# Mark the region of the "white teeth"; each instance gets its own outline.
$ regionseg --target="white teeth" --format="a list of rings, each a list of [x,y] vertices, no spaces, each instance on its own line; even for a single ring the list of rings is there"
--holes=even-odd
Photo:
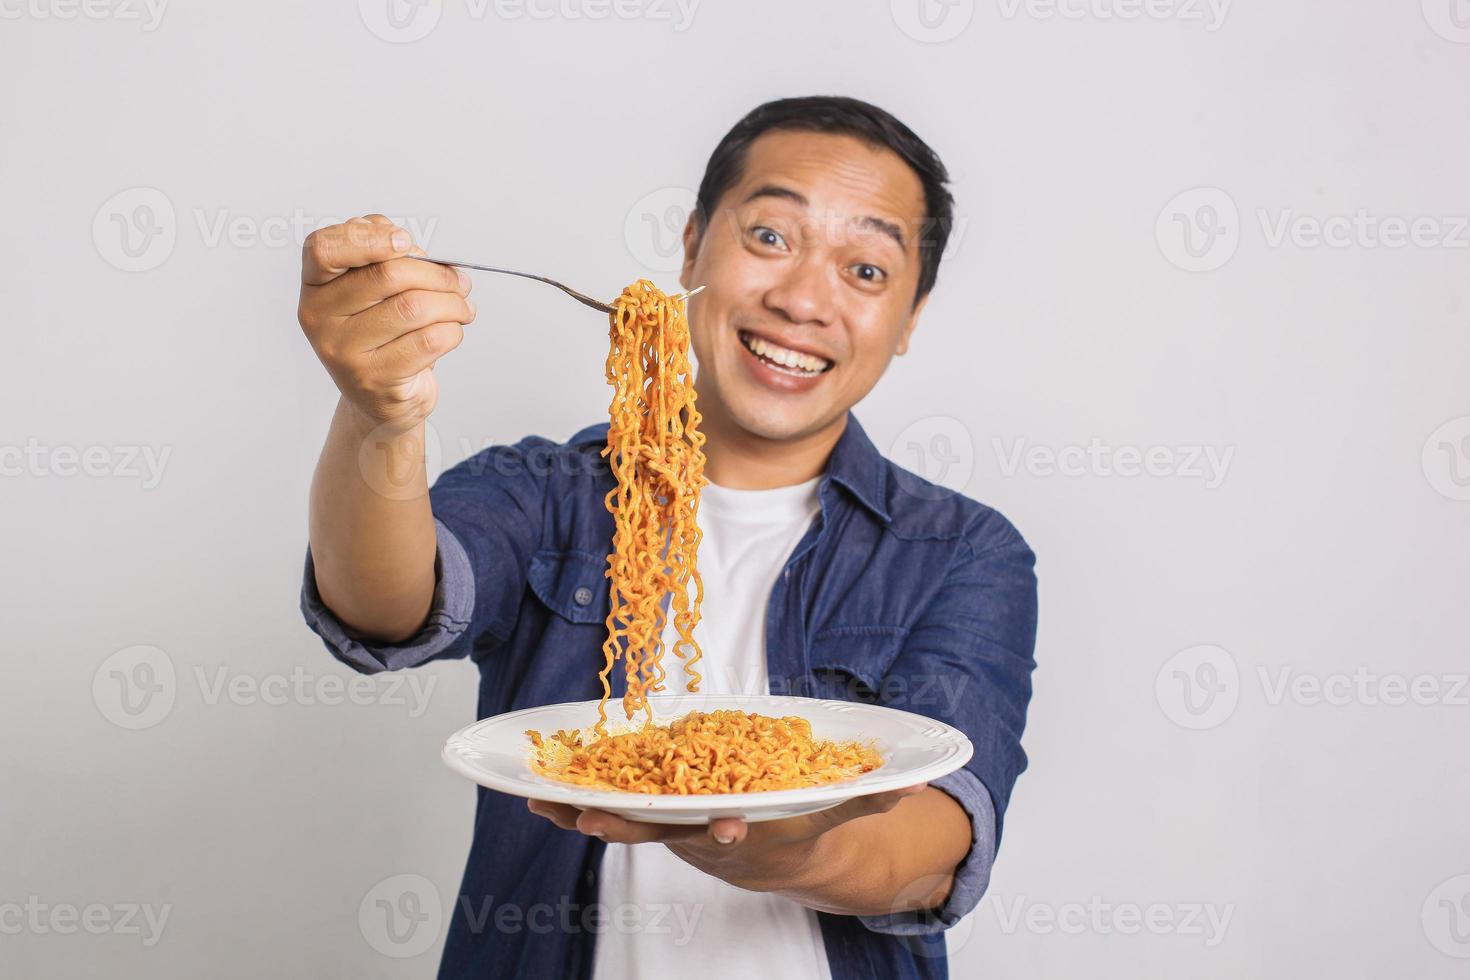
[[[829,367],[826,360],[778,346],[753,335],[746,335],[744,339],[745,345],[755,354],[784,367],[812,374],[819,373]]]

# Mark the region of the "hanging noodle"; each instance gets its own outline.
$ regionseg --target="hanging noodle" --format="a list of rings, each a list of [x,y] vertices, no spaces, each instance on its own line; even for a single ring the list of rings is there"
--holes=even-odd
[[[693,636],[704,594],[695,558],[702,535],[696,522],[705,461],[689,353],[689,330],[682,298],[666,296],[648,281],[640,279],[614,301],[605,377],[614,390],[605,450],[617,483],[604,500],[614,519],[613,549],[609,557],[610,600],[597,722],[585,738],[580,730],[560,731],[548,739],[528,730],[533,747],[532,768],[562,781],[629,792],[694,794],[743,792],[808,786],[848,778],[881,765],[881,758],[870,745],[814,740],[809,722],[797,717],[771,718],[740,711],[693,712],[666,725],[655,724],[649,695],[665,690],[667,675],[662,663],[667,615],[661,601],[669,595],[676,633],[675,652],[683,664],[688,691],[698,692],[701,676],[695,667],[702,654]],[[621,655],[627,684],[622,706],[629,721],[643,711],[642,727],[616,734],[608,733],[606,704],[611,694],[610,675]]]
[[[611,582],[603,667],[599,674],[602,690],[596,732],[605,734],[609,676],[621,651],[627,685],[622,705],[629,720],[641,709],[652,722],[647,696],[665,689],[663,596],[670,594],[678,640],[674,648],[686,671],[688,691],[698,692],[701,677],[695,667],[702,654],[692,634],[699,617],[704,592],[695,561],[701,534],[696,521],[705,460],[689,354],[689,330],[682,299],[668,297],[644,279],[625,289],[613,305],[606,378],[614,388],[606,450],[617,483],[604,500],[616,526],[607,574]]]

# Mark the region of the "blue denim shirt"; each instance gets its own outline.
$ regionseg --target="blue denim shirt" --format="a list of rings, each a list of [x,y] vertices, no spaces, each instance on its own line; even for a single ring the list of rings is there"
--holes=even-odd
[[[1033,553],[1015,528],[997,511],[910,474],[881,456],[851,414],[819,484],[820,514],[791,554],[769,598],[766,646],[771,693],[870,701],[924,714],[961,728],[976,746],[965,769],[932,783],[955,798],[972,820],[972,845],[943,908],[864,918],[817,913],[833,980],[947,977],[943,931],[976,906],[986,887],[1009,795],[1027,760],[1020,744],[1030,693],[1037,606]],[[365,673],[412,667],[433,659],[468,657],[480,668],[478,713],[481,718],[531,706],[597,698],[609,596],[605,572],[614,526],[603,501],[614,480],[603,456],[607,425],[589,426],[561,445],[537,436],[485,450],[442,474],[430,493],[438,533],[437,586],[428,623],[417,636],[396,645],[355,639],[319,600],[309,555],[301,604],[308,622],[338,659]],[[560,829],[527,811],[522,800],[480,788],[469,862],[453,909],[440,978],[589,978],[596,934],[610,925],[597,902],[602,841]]]

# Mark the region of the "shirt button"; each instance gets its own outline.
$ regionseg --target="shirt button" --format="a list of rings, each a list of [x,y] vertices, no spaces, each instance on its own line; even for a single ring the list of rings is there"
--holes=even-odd
[[[591,590],[586,587],[578,587],[573,594],[573,599],[576,604],[580,606],[586,606],[592,601],[593,595]]]

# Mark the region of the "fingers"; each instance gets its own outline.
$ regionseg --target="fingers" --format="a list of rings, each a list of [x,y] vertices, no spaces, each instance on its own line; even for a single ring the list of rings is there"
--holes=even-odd
[[[358,219],[316,230],[308,236],[303,246],[302,280],[306,285],[322,285],[352,269],[406,255],[413,246],[412,238],[406,230],[397,227],[378,214],[368,218]]]
[[[590,809],[582,812],[577,821],[576,829],[582,833],[600,837],[611,843],[637,844],[642,843],[678,843],[701,839],[705,836],[706,828],[698,825],[688,826],[656,824],[630,821],[604,811]]]
[[[655,842],[673,844],[707,840],[711,827],[700,825],[683,826],[654,824],[626,820],[610,813],[594,809],[583,810],[569,805],[537,800],[528,800],[529,811],[549,820],[562,829],[573,830],[588,836],[596,836],[610,843],[634,844]],[[743,821],[725,821],[741,824],[743,837]]]
[[[731,845],[738,844],[744,841],[748,834],[748,824],[743,820],[736,818],[720,818],[712,821],[707,828],[709,839],[720,845]]]
[[[750,825],[737,818],[719,818],[704,826],[663,825],[629,821],[607,812],[593,809],[583,810],[567,805],[532,800],[527,802],[530,811],[550,820],[561,828],[599,837],[609,842],[630,844],[660,842],[671,845],[713,843],[722,848],[742,843],[750,837]],[[812,815],[762,824],[764,843],[781,843],[810,838],[851,820],[892,811],[905,799],[927,791],[928,783],[860,797]]]
[[[355,349],[363,351],[381,347],[418,329],[442,322],[468,324],[475,319],[475,308],[472,301],[457,293],[420,289],[411,289],[395,295],[349,318],[342,327],[343,342],[350,342]]]
[[[371,352],[369,356],[374,374],[391,379],[408,378],[427,368],[433,367],[436,361],[456,348],[462,342],[464,335],[463,325],[458,322],[448,321],[433,323],[397,338]]]
[[[565,830],[575,830],[577,818],[581,811],[569,805],[536,800],[527,799],[527,809],[534,814],[548,819],[558,827]]]
[[[364,311],[385,299],[410,290],[430,290],[467,296],[472,288],[471,278],[456,268],[404,256],[348,270],[314,292],[311,302],[340,316],[352,316]],[[414,246],[408,254],[417,254],[423,251]]]

